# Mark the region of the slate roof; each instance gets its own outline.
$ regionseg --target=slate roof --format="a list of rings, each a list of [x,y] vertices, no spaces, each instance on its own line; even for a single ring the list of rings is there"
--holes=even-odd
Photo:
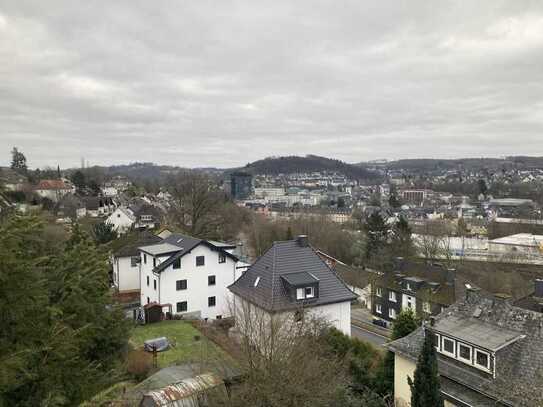
[[[455,337],[461,340],[464,335],[467,342],[473,334],[462,330],[462,320],[470,321],[477,319],[484,331],[489,326],[494,327],[488,332],[486,349],[495,340],[494,335],[498,334],[503,346],[495,352],[495,377],[442,354],[438,354],[439,373],[443,377],[466,388],[466,395],[473,391],[490,399],[501,400],[499,405],[524,406],[534,407],[543,405],[543,314],[515,307],[508,301],[470,290],[464,298],[452,305],[436,317],[434,325],[437,330],[444,323],[450,324],[450,328],[454,329],[454,318],[458,321]],[[389,349],[415,361],[420,353],[424,339],[424,329],[420,328],[407,336],[392,342],[388,345]],[[502,343],[509,338],[513,338],[509,343]]]
[[[163,240],[159,237],[147,231],[145,231],[137,241],[133,243],[127,245],[121,248],[114,253],[115,257],[130,257],[139,255],[139,247],[156,243],[157,243]]]
[[[238,261],[237,257],[219,247],[212,244],[208,241],[177,233],[172,233],[171,235],[161,241],[157,244],[142,246],[139,249],[154,256],[170,254],[170,257],[156,266],[153,272],[159,273],[165,269],[176,260],[191,252],[192,249],[201,244],[205,245],[213,250],[224,253],[226,256]]]
[[[302,273],[310,274],[319,281],[319,296],[305,305],[314,306],[356,300],[356,296],[345,284],[326,264],[311,246],[302,246],[295,240],[286,241],[274,242],[273,246],[252,265],[246,271],[241,277],[228,287],[232,292],[250,302],[268,311],[273,312],[298,308],[299,304],[291,300],[282,277],[298,279],[298,276],[291,275]],[[258,283],[255,288],[256,279],[259,278]]]

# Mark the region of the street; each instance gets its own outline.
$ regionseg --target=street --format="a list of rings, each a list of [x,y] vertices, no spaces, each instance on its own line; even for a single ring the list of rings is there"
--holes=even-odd
[[[352,336],[359,339],[370,343],[375,346],[379,347],[390,340],[384,336],[365,330],[355,325],[351,325],[351,332]]]

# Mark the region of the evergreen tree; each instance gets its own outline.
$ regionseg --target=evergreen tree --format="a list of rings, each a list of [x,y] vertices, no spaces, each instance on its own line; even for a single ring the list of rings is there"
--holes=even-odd
[[[61,166],[57,165],[57,179],[59,179],[59,181],[62,177],[60,167]]]
[[[26,174],[28,169],[27,168],[27,163],[25,155],[21,152],[19,151],[17,147],[13,147],[11,154],[12,154],[11,169],[21,174]]]
[[[77,405],[116,379],[116,367],[127,344],[129,332],[129,326],[120,309],[112,304],[109,288],[107,254],[100,251],[76,228],[70,241],[66,244],[48,239],[41,221],[34,217],[11,216],[0,228],[0,314],[2,318],[2,328],[0,332],[0,405],[46,406],[68,406]]]
[[[97,244],[104,244],[109,242],[117,238],[117,234],[114,229],[113,230],[114,225],[109,223],[101,222],[93,226],[93,235],[95,240]]]
[[[433,341],[433,335],[427,330],[422,350],[418,358],[416,369],[414,375],[414,380],[408,377],[408,381],[411,388],[411,407],[443,407],[444,405],[440,390],[440,385],[437,360],[437,356]]]
[[[71,180],[78,190],[83,189],[86,185],[86,179],[84,174],[82,171],[78,170],[79,171],[75,171],[72,175]]]
[[[413,256],[415,252],[415,247],[413,243],[412,236],[412,231],[409,225],[407,220],[402,216],[400,216],[398,221],[394,226],[392,230],[392,239],[391,243],[392,249],[395,255],[403,257],[405,260]]]
[[[386,247],[388,238],[388,227],[382,217],[378,212],[374,212],[368,217],[364,227],[367,237],[365,258],[368,260],[379,253],[381,253],[383,248]]]

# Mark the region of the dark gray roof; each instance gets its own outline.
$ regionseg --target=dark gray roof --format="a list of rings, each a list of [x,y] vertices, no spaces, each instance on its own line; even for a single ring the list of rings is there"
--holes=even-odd
[[[215,246],[208,241],[177,233],[173,233],[157,245],[142,247],[140,249],[153,255],[164,254],[171,254],[170,257],[155,267],[154,272],[161,272],[169,266],[176,260],[188,253],[198,245],[203,244],[214,250],[224,253],[227,256],[237,261],[237,257],[226,251],[223,248]]]
[[[283,278],[299,278],[291,275],[301,273],[310,274],[319,281],[319,293],[318,298],[312,300],[307,306],[313,306],[355,300],[356,296],[344,283],[325,263],[311,246],[301,247],[295,239],[290,241],[275,242],[271,248],[252,265],[246,271],[235,283],[228,287],[232,292],[250,302],[268,311],[272,312],[297,308],[299,305],[292,301],[286,289]],[[254,286],[258,277],[258,284]]]
[[[454,319],[470,321],[466,324],[478,324],[484,332],[489,333],[487,329],[489,325],[493,326],[493,332],[499,336],[499,341],[503,346],[495,352],[495,377],[442,354],[438,354],[439,372],[441,376],[490,398],[499,399],[504,405],[527,406],[543,406],[543,314],[515,307],[508,301],[469,290],[464,298],[452,305],[436,317],[434,325],[438,331],[440,327],[452,328]],[[424,339],[424,329],[420,328],[407,336],[392,342],[388,345],[389,349],[413,360],[418,358]],[[468,341],[470,336],[480,336],[469,331],[465,331],[461,326],[452,335],[459,339],[464,335]],[[489,336],[487,345],[480,346],[486,348],[496,345],[495,340]],[[513,339],[507,343],[502,343],[509,338]]]
[[[318,282],[319,280],[311,274],[307,272],[299,272],[295,273],[291,273],[282,275],[283,279],[293,286],[300,286],[306,284],[312,284]]]
[[[437,332],[445,334],[454,338],[456,338],[473,345],[492,351],[496,351],[505,345],[522,336],[520,332],[511,330],[504,327],[497,326],[480,320],[475,317],[468,317],[456,315],[452,315],[439,319],[431,329]]]
[[[145,230],[141,235],[139,239],[136,242],[128,244],[124,246],[115,252],[115,257],[124,257],[139,256],[139,247],[156,243],[157,243],[163,240],[161,238]]]

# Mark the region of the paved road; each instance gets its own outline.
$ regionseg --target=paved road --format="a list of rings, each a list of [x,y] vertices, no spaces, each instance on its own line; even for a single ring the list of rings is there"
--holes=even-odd
[[[351,332],[352,336],[367,342],[371,343],[372,345],[379,346],[389,341],[389,339],[384,336],[365,330],[355,325],[351,325]]]

